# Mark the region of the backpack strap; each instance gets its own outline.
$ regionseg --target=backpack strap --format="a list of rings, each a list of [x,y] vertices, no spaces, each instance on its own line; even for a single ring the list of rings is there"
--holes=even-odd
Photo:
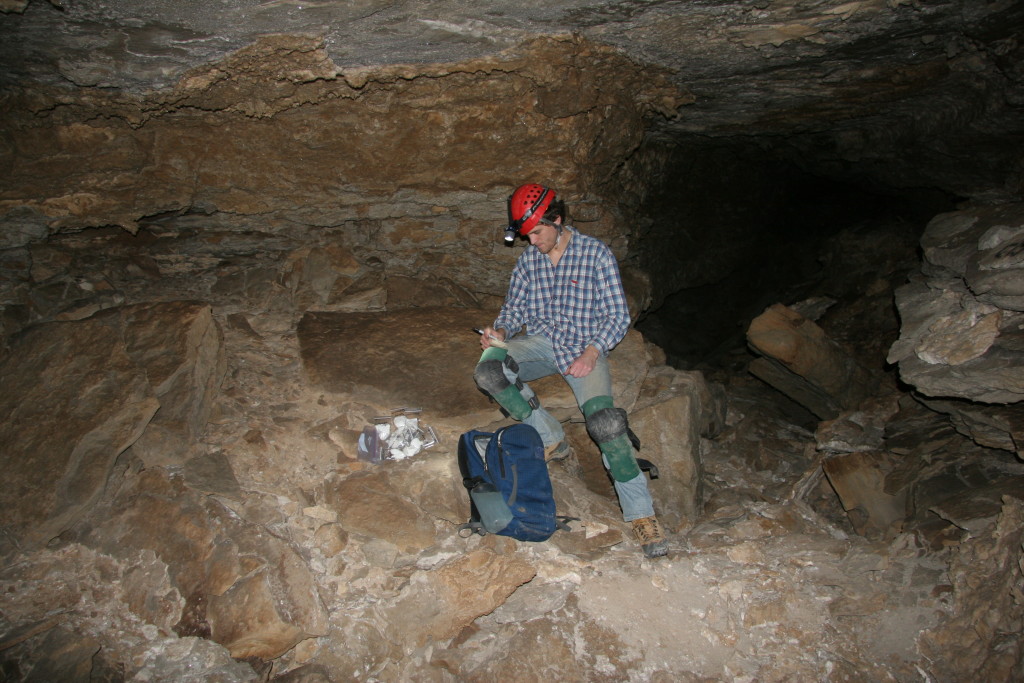
[[[495,434],[494,438],[496,439],[500,472],[503,479],[507,476],[505,468],[505,450],[501,440],[509,426],[506,426],[499,429]],[[514,463],[510,465],[512,476],[512,487],[507,503],[511,508],[517,500],[519,483],[517,466]]]
[[[568,532],[571,532],[571,527],[569,526],[569,522],[576,521],[582,521],[579,519],[581,518],[563,515],[556,515],[556,529]]]
[[[462,538],[469,538],[475,533],[483,536],[488,533],[479,520],[475,521],[471,520],[457,527],[457,533]],[[477,514],[474,507],[474,514]]]
[[[483,529],[479,512],[471,495],[469,495],[470,505],[470,516],[469,520],[458,528],[458,532],[461,537],[470,537],[474,532],[483,535],[487,532]],[[457,449],[458,453],[458,462],[463,484],[466,489],[467,493],[482,481],[481,477],[471,477],[469,474],[469,467],[466,453],[464,448],[461,447]],[[464,533],[468,528],[468,533]]]

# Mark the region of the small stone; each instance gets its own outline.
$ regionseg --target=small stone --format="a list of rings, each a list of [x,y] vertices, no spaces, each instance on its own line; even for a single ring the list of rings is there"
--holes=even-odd
[[[337,512],[320,506],[311,506],[302,509],[303,515],[326,522],[336,522],[338,518]]]

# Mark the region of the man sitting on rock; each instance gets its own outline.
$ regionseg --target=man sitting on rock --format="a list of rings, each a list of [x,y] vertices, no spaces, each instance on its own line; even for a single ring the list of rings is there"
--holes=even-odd
[[[542,438],[548,460],[565,458],[569,450],[561,424],[541,406],[533,390],[523,383],[556,373],[562,374],[571,388],[585,418],[589,434],[599,446],[604,464],[613,478],[624,520],[630,522],[647,558],[667,555],[667,542],[653,511],[653,501],[631,445],[625,411],[613,406],[611,376],[606,354],[624,338],[630,319],[617,262],[607,245],[564,224],[566,207],[553,190],[535,183],[521,186],[507,199],[510,223],[505,239],[524,236],[531,242],[514,266],[507,297],[494,324],[482,330],[480,342],[484,351],[475,370],[475,382],[513,418],[535,427]],[[524,325],[527,333],[517,337]]]

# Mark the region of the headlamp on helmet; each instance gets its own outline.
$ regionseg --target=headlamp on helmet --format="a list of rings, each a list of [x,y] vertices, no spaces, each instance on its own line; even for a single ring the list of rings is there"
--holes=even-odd
[[[555,198],[556,194],[554,190],[534,183],[522,185],[509,196],[507,204],[509,224],[505,230],[504,237],[505,243],[511,245],[514,241],[517,234],[525,235],[531,231],[542,218],[548,207]]]

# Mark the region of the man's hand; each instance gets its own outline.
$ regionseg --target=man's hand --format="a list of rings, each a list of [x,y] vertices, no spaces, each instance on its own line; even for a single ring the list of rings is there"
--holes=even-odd
[[[486,327],[482,331],[480,339],[481,348],[486,349],[492,346],[498,346],[494,342],[494,340],[504,341],[506,332],[502,329],[496,330],[490,327]]]
[[[582,378],[588,375],[593,370],[601,353],[592,345],[586,347],[582,354],[572,362],[566,374],[578,378]]]

